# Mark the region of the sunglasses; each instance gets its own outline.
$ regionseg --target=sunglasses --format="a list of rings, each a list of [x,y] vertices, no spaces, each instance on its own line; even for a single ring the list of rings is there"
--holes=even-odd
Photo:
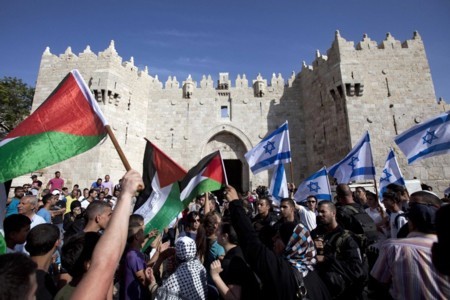
[[[200,221],[200,219],[195,219],[190,222],[194,223],[199,223]]]
[[[316,203],[316,201],[307,201],[307,203]]]

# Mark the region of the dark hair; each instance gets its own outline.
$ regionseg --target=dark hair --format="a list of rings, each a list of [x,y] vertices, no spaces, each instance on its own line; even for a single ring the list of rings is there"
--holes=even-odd
[[[189,212],[186,218],[187,218],[187,222],[189,223],[193,223],[195,221],[196,217],[199,217],[200,216],[198,212],[194,211],[190,211],[192,212]]]
[[[326,200],[322,200],[324,201],[319,202],[318,206],[321,207],[322,205],[326,205],[331,211],[336,212],[336,207],[334,203],[330,201]]]
[[[62,265],[73,278],[79,278],[86,272],[85,267],[85,263],[90,261],[92,257],[93,252],[97,243],[100,238],[99,234],[95,232],[81,232],[70,237],[64,244],[62,248],[62,252],[61,261]]]
[[[53,194],[49,193],[51,194],[47,194],[42,197],[42,201],[45,206],[48,202],[53,196]]]
[[[37,267],[36,263],[32,261],[29,257],[21,253],[10,253],[8,254],[0,255],[0,300],[19,299],[25,299],[30,290],[30,276],[35,274]]]
[[[405,187],[404,186],[393,183],[390,184],[385,187],[387,188],[385,189],[390,190],[395,193],[401,193],[399,194],[404,195],[407,191]]]
[[[234,228],[231,224],[227,222],[223,222],[220,226],[220,230],[221,234],[228,234],[228,239],[229,243],[236,245],[239,245],[238,237],[236,232]]]
[[[141,222],[142,224],[144,221],[144,217],[142,215],[138,214],[131,214],[129,218],[129,227],[134,226],[141,226]]]
[[[287,198],[283,198],[282,200],[281,198],[280,204],[281,206],[281,203],[286,202],[293,208],[295,208],[295,203],[293,199]]]
[[[16,186],[18,187],[15,187],[14,191],[15,193],[20,190],[21,190],[25,189],[21,186]]]
[[[384,192],[382,196],[382,198],[386,198],[391,200],[395,202],[394,203],[398,204],[402,201],[401,200],[397,194],[393,192]]]
[[[95,191],[97,191],[97,189],[90,189],[89,192],[89,196]]]
[[[94,220],[96,216],[97,216],[103,213],[106,208],[111,208],[111,207],[108,203],[101,201],[94,201],[90,203],[86,209],[85,215],[88,221],[89,220]]]
[[[269,205],[269,211],[273,211],[273,205],[272,201],[269,197],[265,196],[263,197],[261,197],[258,201],[257,199],[258,203],[260,201],[264,201],[268,204],[266,205]]]
[[[59,228],[55,225],[51,224],[40,224],[31,229],[27,236],[27,241],[25,245],[25,249],[30,253],[30,256],[38,256],[43,255],[47,253],[53,249],[60,236]]]
[[[75,208],[80,207],[81,209],[81,202],[77,200],[75,200],[71,202],[70,207],[70,208],[72,212]]]
[[[19,214],[14,214],[5,218],[3,222],[5,237],[7,239],[10,237],[11,233],[15,233],[20,231],[23,228],[30,225],[31,221],[27,216]]]
[[[336,193],[338,198],[342,198],[344,197],[351,196],[352,194],[350,187],[346,184],[338,184],[336,188]]]

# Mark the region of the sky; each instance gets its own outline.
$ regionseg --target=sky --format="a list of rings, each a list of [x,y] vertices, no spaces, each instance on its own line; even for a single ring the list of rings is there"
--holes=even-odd
[[[76,1],[46,0],[0,0],[0,79],[5,76],[18,77],[31,86],[35,86],[42,54],[47,46],[53,54],[60,55],[70,46],[75,54],[82,53],[88,44],[96,55],[107,48],[113,39],[119,55],[127,62],[133,56],[135,65],[141,70],[147,65],[151,76],[157,75],[163,83],[170,76],[176,76],[180,83],[190,74],[199,83],[203,74],[210,75],[216,81],[220,72],[228,72],[233,83],[238,74],[245,74],[250,81],[260,73],[269,81],[273,73],[281,73],[286,81],[294,70],[297,74],[301,70],[302,60],[311,65],[317,49],[324,54],[331,46],[336,29],[340,31],[342,37],[357,44],[365,33],[379,44],[385,37],[387,32],[402,42],[413,37],[413,31],[418,31],[424,42],[435,88],[437,99],[441,97],[450,103],[450,0],[444,0],[281,0],[263,0],[255,1],[237,0],[219,1],[211,0],[171,1],[139,0],[80,0]]]

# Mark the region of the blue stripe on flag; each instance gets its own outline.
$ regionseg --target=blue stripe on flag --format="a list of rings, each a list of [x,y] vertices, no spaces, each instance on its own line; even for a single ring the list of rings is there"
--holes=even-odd
[[[351,177],[353,177],[363,175],[374,175],[375,173],[375,168],[373,167],[362,167],[364,168],[360,168],[354,169],[351,175]]]
[[[319,200],[327,200],[331,201],[331,195],[329,194],[315,194],[314,196]]]
[[[279,160],[282,162],[280,163],[288,162],[290,161],[284,161],[282,160],[287,160],[291,158],[291,153],[289,152],[284,152],[282,153],[277,153],[277,155],[272,156],[265,160],[259,162],[252,167],[251,168],[251,169],[253,173],[259,169],[266,167],[272,164],[274,164],[275,161]]]
[[[311,176],[304,180],[305,181],[310,181],[319,177],[326,176],[327,174],[327,172],[325,168],[320,171],[316,173],[315,173]]]
[[[420,125],[409,132],[403,135],[398,136],[395,140],[396,143],[399,144],[421,132],[426,131],[428,128],[442,124],[443,124],[450,121],[450,113],[445,115],[429,121]]]
[[[437,145],[429,147],[408,159],[408,164],[410,164],[416,160],[418,159],[434,152],[445,151],[443,150],[448,151],[449,148],[450,150],[450,142],[446,142],[446,143],[437,144]]]

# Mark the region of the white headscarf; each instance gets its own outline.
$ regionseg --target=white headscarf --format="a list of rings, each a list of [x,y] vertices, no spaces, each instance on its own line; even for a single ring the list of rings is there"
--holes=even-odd
[[[199,299],[205,299],[207,295],[207,278],[206,270],[196,256],[196,245],[194,240],[185,236],[176,240],[176,255],[180,263],[176,270],[163,284],[158,290],[157,295],[157,300],[170,299],[189,299],[194,300]]]

